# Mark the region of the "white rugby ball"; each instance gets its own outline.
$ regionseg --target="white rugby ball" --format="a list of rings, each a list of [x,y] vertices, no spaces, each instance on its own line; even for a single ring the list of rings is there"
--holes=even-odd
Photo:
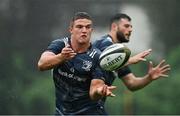
[[[113,71],[118,69],[124,66],[124,65],[128,60],[131,54],[131,53],[130,49],[126,46],[122,44],[118,43],[115,43],[115,44],[108,46],[101,54],[99,58],[100,62],[100,67],[105,70],[109,71]]]

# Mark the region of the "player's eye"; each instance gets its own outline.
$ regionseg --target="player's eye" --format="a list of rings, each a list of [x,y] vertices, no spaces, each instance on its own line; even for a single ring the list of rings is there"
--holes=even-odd
[[[123,25],[127,28],[131,27],[132,29],[132,26],[128,24],[125,24],[127,25]]]
[[[93,27],[91,25],[87,25],[86,28],[87,29],[89,29]]]
[[[84,27],[81,25],[78,25],[75,27],[80,29]]]

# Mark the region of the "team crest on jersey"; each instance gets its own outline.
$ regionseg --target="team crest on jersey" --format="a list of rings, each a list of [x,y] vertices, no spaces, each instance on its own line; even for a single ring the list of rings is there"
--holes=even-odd
[[[90,71],[90,70],[92,66],[92,62],[88,61],[83,61],[83,65],[82,68],[86,71]]]
[[[74,72],[74,68],[72,68],[74,67],[70,68],[70,70],[73,74]]]

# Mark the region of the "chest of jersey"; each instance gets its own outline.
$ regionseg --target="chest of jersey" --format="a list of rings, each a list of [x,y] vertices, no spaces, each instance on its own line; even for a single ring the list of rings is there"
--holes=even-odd
[[[54,68],[54,72],[53,72],[56,79],[58,80],[60,79],[64,81],[76,83],[83,83],[87,81],[88,80],[90,80],[91,76],[92,69],[94,65],[93,64],[93,59],[86,54],[78,54],[71,60],[67,61],[64,63],[60,65],[55,69]]]

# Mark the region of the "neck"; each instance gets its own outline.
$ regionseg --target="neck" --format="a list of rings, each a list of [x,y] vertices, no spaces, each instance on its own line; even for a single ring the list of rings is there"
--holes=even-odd
[[[74,52],[78,53],[82,53],[87,51],[90,46],[90,43],[84,44],[83,42],[83,44],[76,42],[71,41],[71,45],[73,50],[74,50]]]
[[[119,43],[119,41],[117,39],[116,33],[111,31],[112,32],[107,33],[111,36],[113,43]]]

